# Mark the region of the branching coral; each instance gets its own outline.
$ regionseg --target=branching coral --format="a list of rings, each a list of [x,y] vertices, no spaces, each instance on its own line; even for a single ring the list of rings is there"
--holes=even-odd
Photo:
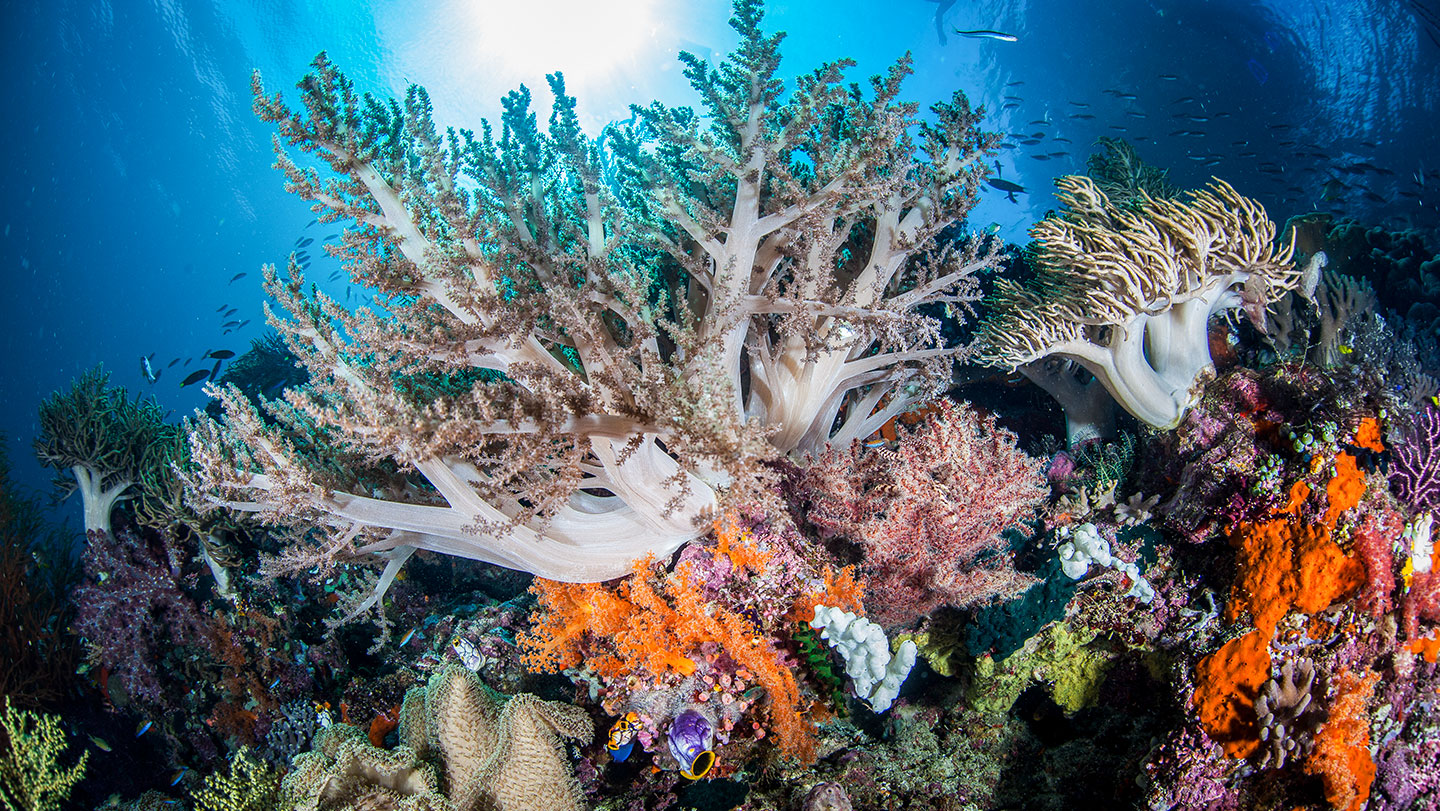
[[[1141,193],[1142,202],[1129,206],[1116,205],[1088,177],[1068,176],[1056,180],[1065,213],[1042,220],[1030,232],[1038,244],[1037,259],[1043,270],[1035,284],[1025,287],[1002,280],[995,291],[996,315],[986,322],[981,335],[982,361],[1012,370],[1052,357],[1073,361],[1101,382],[1121,406],[1144,422],[1157,427],[1174,427],[1199,395],[1198,384],[1213,367],[1208,346],[1208,320],[1217,313],[1238,307],[1262,321],[1265,307],[1299,283],[1300,273],[1291,265],[1291,246],[1274,246],[1275,227],[1259,204],[1220,181],[1180,199],[1155,199]]]
[[[1307,770],[1323,777],[1326,789],[1326,796],[1333,808],[1357,811],[1365,806],[1375,777],[1376,767],[1369,750],[1370,741],[1369,724],[1366,707],[1379,676],[1375,673],[1361,674],[1346,672],[1338,677],[1336,685],[1337,696],[1330,708],[1330,718],[1314,737],[1314,750],[1306,763]]]
[[[41,462],[73,475],[73,484],[64,474],[56,479],[57,485],[72,492],[78,490],[83,499],[85,531],[110,531],[112,510],[117,501],[128,496],[138,477],[147,451],[165,429],[163,410],[155,400],[128,399],[125,389],[108,386],[109,377],[100,366],[82,375],[67,392],[54,392],[39,408],[40,429],[34,448]]]
[[[6,697],[0,725],[4,740],[0,756],[0,801],[6,809],[21,811],[58,811],[66,806],[70,792],[85,774],[90,752],[84,751],[74,766],[62,767],[59,761],[68,743],[57,716],[38,714],[17,709]]]
[[[637,127],[586,137],[559,74],[548,79],[556,100],[546,129],[538,124],[527,89],[509,94],[498,131],[438,130],[425,91],[411,87],[403,103],[364,97],[322,54],[301,84],[304,109],[298,113],[254,82],[256,112],[279,128],[279,161],[292,191],[313,202],[323,221],[355,220],[337,250],[355,279],[381,291],[385,313],[347,312],[327,297],[306,293],[297,264],[285,280],[270,271],[266,288],[291,315],[275,321],[312,381],[269,408],[269,423],[235,390],[220,391],[227,422],[204,420],[193,430],[198,493],[324,539],[288,561],[297,570],[353,551],[393,553],[391,572],[416,547],[478,559],[564,581],[595,582],[624,575],[645,554],[665,555],[704,532],[698,521],[719,505],[769,499],[767,460],[861,438],[943,385],[961,348],[944,345],[938,323],[919,308],[976,299],[975,274],[996,264],[993,242],[941,245],[937,238],[971,209],[993,138],[977,130],[978,116],[958,92],[920,125],[915,105],[897,100],[908,57],[862,92],[843,82],[843,60],[802,76],[788,94],[777,74],[780,36],[763,34],[759,0],[738,0],[733,21],[741,45],[719,68],[684,54],[685,71],[706,108],[636,107]],[[328,174],[299,166],[285,144],[313,156]]]
[[[1038,461],[1018,450],[1014,435],[996,425],[995,417],[978,413],[967,405],[940,401],[920,425],[904,433],[895,449],[863,447],[860,443],[830,450],[806,471],[806,479],[814,501],[809,520],[826,530],[847,536],[864,550],[863,567],[872,593],[883,595],[870,609],[886,625],[905,625],[943,605],[970,607],[1016,596],[1031,586],[1035,580],[1014,569],[1002,531],[1029,517],[1049,493]]]

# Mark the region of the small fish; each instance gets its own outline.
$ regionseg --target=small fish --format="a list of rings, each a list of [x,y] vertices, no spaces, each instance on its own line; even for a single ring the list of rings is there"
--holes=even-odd
[[[230,306],[227,304],[222,304],[216,311],[217,313],[221,313]]]
[[[153,720],[145,720],[138,725],[135,733],[135,737],[138,738],[142,736],[152,728],[153,724]]]
[[[238,307],[230,308],[222,314],[222,317],[229,317],[238,311]]]
[[[168,363],[167,368],[169,368],[174,366],[180,362],[180,358],[177,357]]]
[[[314,242],[314,238],[304,238],[296,241],[296,247],[301,248],[306,247],[310,245]]]
[[[1293,129],[1293,125],[1284,123],[1276,123],[1267,125],[1268,128],[1281,131]]]
[[[1051,160],[1050,156],[1046,155],[1031,155],[1030,157],[1036,160],[1045,161]]]
[[[222,328],[226,328],[235,327],[239,325],[239,320],[231,320],[233,321],[226,322],[222,324]]]
[[[235,329],[237,330],[242,329],[251,322],[251,319],[245,319],[238,324]]]
[[[153,353],[149,356],[142,356],[140,362],[142,376],[152,385],[158,380],[159,374],[153,367],[151,361]]]
[[[183,388],[200,382],[206,379],[210,374],[209,370],[202,369],[193,372],[183,380],[180,386]]]
[[[1005,42],[1017,42],[1019,38],[1015,35],[999,31],[989,30],[975,30],[963,31],[957,28],[953,31],[959,35],[969,38],[986,39],[992,39]]]
[[[1047,153],[1048,157],[1054,158],[1065,157],[1069,155],[1069,153],[1065,151],[1059,151],[1055,152]]]
[[[1029,146],[1032,145],[1037,145],[1043,142],[1041,139],[1032,138],[1019,141],[1020,144]]]
[[[183,767],[172,775],[169,785],[170,787],[174,787],[180,783],[188,771],[188,767]]]
[[[1005,85],[1007,87],[1011,87],[1024,85],[1026,83],[1022,80],[1018,80],[1016,81],[1010,82]]]
[[[1084,120],[1091,120],[1095,118],[1095,116],[1090,114],[1073,114],[1068,116],[1075,119]]]
[[[1146,118],[1147,116],[1145,113],[1136,111],[1126,111],[1125,115],[1136,118]]]
[[[478,671],[483,664],[483,659],[479,651],[469,640],[462,637],[456,637],[452,642],[451,646],[465,667],[473,672]]]
[[[1174,74],[1159,74],[1157,78],[1167,81],[1178,81],[1180,77]]]
[[[1022,97],[1011,95],[1005,95],[1002,100],[1011,101],[1023,101]]]
[[[204,357],[223,360],[231,358],[235,356],[234,351],[222,349],[209,352]]]
[[[233,283],[238,280],[247,276],[247,272],[240,272],[234,276],[230,279],[229,283]]]
[[[103,739],[93,735],[89,735],[90,742],[103,752],[112,752],[113,750],[110,744]]]
[[[281,681],[281,677],[277,676],[267,687],[267,691],[273,691],[279,685]]]
[[[323,238],[327,241],[338,238],[339,234],[330,234]]]
[[[607,737],[607,749],[612,752],[612,759],[616,762],[624,762],[632,752],[635,739],[640,727],[638,714],[632,711],[616,721],[612,726]]]
[[[402,638],[398,644],[398,647],[404,648],[415,635],[418,629],[416,628],[411,628]]]
[[[1071,100],[1066,103],[1078,107],[1087,108],[1091,106],[1090,104]]]
[[[1189,96],[1185,96],[1175,100],[1170,103],[1173,104],[1179,104],[1195,102],[1197,100],[1193,97]]]
[[[1070,139],[1062,137],[1056,137],[1051,140],[1054,142],[1072,143]]]
[[[182,368],[189,365],[193,360],[193,358],[186,358],[183,364],[182,363]]]

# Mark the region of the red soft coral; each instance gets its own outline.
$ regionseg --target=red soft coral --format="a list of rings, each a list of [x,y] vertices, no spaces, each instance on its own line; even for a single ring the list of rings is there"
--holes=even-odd
[[[1018,450],[1013,433],[997,427],[993,416],[980,414],[966,405],[943,401],[914,429],[904,433],[895,448],[864,448],[859,442],[846,449],[831,449],[805,473],[814,503],[810,520],[825,530],[844,535],[864,547],[863,567],[871,594],[885,597],[870,606],[872,616],[887,626],[905,625],[943,605],[972,606],[1018,594],[1036,581],[1014,569],[1001,532],[1033,512],[1048,494],[1041,462]]]

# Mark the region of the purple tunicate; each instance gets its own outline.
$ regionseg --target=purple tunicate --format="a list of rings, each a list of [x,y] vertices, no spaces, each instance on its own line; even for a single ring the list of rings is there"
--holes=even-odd
[[[702,778],[711,768],[715,757],[712,749],[714,742],[713,724],[705,715],[692,708],[684,711],[672,721],[667,735],[670,752],[682,769],[682,776],[693,780]]]

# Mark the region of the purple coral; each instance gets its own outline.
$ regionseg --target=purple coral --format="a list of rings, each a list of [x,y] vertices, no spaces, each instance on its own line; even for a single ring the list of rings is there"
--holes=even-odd
[[[184,646],[196,646],[213,653],[212,627],[201,607],[181,586],[182,573],[173,568],[164,551],[153,549],[145,538],[128,529],[120,529],[112,535],[101,531],[90,531],[85,565],[86,579],[73,593],[78,612],[75,631],[90,643],[100,663],[122,682],[127,694],[157,710],[167,709],[159,667]]]
[[[1400,500],[1416,510],[1428,510],[1440,503],[1440,408],[1428,403],[1423,410],[1413,415],[1407,423],[1401,427],[1393,447],[1393,455],[1389,478],[1391,487]]]

